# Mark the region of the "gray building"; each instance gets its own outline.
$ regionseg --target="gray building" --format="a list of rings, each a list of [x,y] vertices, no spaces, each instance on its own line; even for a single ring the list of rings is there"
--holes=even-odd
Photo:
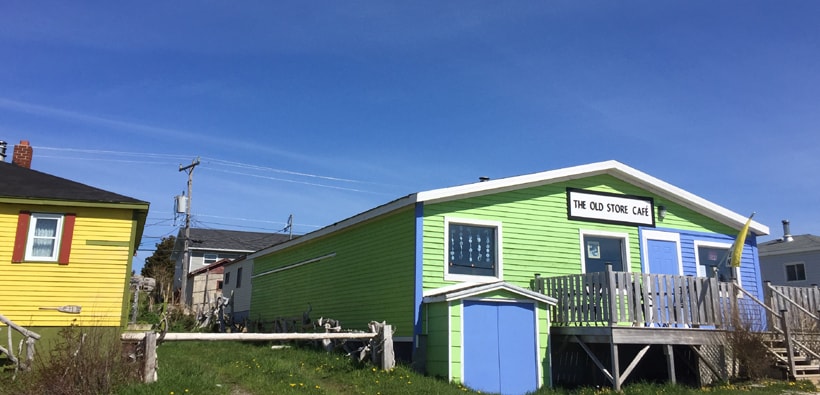
[[[280,243],[289,239],[289,235],[285,234],[214,229],[191,228],[189,243],[190,262],[188,273],[193,272],[225,259],[234,260],[273,245]],[[184,268],[184,230],[180,229],[171,258],[175,263],[174,285],[175,289],[180,289]]]
[[[769,281],[775,285],[781,285],[803,287],[820,284],[820,236],[810,235],[791,235],[789,220],[783,220],[783,237],[759,244],[759,256],[763,281]]]

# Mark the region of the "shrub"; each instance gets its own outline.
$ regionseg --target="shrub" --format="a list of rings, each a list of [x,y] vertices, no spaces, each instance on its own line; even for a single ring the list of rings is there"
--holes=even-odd
[[[52,347],[50,354],[35,359],[33,370],[19,377],[17,382],[8,388],[16,393],[31,394],[77,395],[111,393],[117,388],[139,380],[141,368],[138,363],[129,362],[124,355],[118,328],[88,327],[64,327],[60,332],[61,339]]]

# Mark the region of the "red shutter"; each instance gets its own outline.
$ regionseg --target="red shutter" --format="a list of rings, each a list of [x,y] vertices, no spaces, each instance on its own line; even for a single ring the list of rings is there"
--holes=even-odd
[[[67,265],[69,261],[73,236],[73,232],[75,224],[76,214],[69,214],[65,214],[64,221],[64,226],[61,239],[58,263],[61,265]]]
[[[20,211],[18,218],[18,222],[13,250],[12,259],[12,263],[20,263],[24,260],[27,241],[27,236],[31,214],[29,211]]]

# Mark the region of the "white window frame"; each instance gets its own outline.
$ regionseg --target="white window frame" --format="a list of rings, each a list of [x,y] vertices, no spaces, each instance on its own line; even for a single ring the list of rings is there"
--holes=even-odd
[[[706,241],[694,240],[694,250],[695,260],[697,271],[697,277],[707,277],[706,272],[705,266],[700,264],[699,247],[704,247],[723,248],[730,252],[732,244],[730,243]],[[738,286],[742,286],[742,281],[739,268],[731,268],[734,272],[734,276],[737,280]]]
[[[784,276],[785,282],[795,283],[799,282],[803,282],[807,280],[806,271],[806,267],[805,262],[801,261],[797,261],[793,262],[783,263]],[[803,271],[804,277],[801,281],[801,279],[795,280],[789,280],[788,277],[788,272],[787,267],[790,266],[797,266],[795,265],[799,265],[803,266]]]
[[[601,237],[608,238],[621,239],[623,248],[622,257],[624,268],[626,272],[631,272],[631,262],[629,240],[629,234],[624,232],[618,232],[599,230],[591,230],[581,229],[579,232],[580,258],[581,264],[581,273],[586,273],[586,246],[584,242],[585,236]]]
[[[210,265],[219,261],[219,255],[218,253],[210,252],[206,252],[204,253],[203,254],[203,265],[206,266]],[[207,258],[210,254],[214,256],[213,262],[208,262],[208,258]]]
[[[503,276],[502,222],[498,221],[451,217],[444,217],[444,255],[443,259],[444,275],[444,280],[451,281],[476,282],[492,282],[502,280]],[[459,274],[449,274],[449,236],[451,223],[461,225],[491,227],[495,227],[495,276],[490,276]]]
[[[27,261],[57,262],[59,258],[63,231],[64,215],[60,214],[46,213],[31,213],[27,238],[26,242],[25,259]],[[33,253],[36,226],[39,219],[57,219],[57,225],[56,234],[54,238],[54,248],[50,257],[34,256]]]

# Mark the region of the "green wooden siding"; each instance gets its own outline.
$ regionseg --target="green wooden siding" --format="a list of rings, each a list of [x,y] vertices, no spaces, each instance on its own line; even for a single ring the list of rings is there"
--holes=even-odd
[[[450,303],[449,309],[450,313],[449,323],[450,329],[450,369],[452,376],[450,381],[457,382],[462,382],[463,377],[461,376],[462,372],[462,324],[463,304],[461,300],[457,300]]]
[[[449,323],[448,316],[449,310],[446,302],[425,305],[426,310],[424,322],[425,330],[424,332],[427,336],[427,356],[426,367],[428,375],[435,376],[447,379],[449,374],[448,370],[449,356],[448,350],[449,346],[448,340],[449,328]]]
[[[737,231],[679,205],[667,201],[638,187],[608,175],[601,175],[583,179],[510,191],[458,200],[424,205],[423,286],[425,291],[456,283],[444,280],[445,260],[445,238],[444,231],[445,217],[501,221],[502,228],[503,280],[526,288],[536,272],[546,276],[581,273],[581,261],[580,230],[620,232],[628,235],[630,270],[640,272],[640,243],[637,226],[617,225],[567,219],[566,187],[605,192],[653,197],[656,205],[666,205],[668,212],[666,218],[655,225],[660,228],[664,227],[718,233],[731,234]]]
[[[413,336],[414,273],[415,255],[414,209],[407,208],[328,235],[259,257],[254,259],[254,275],[335,253],[335,256],[286,270],[254,278],[249,319],[267,323],[279,317],[300,317],[312,305],[311,318],[328,317],[340,320],[344,329],[365,329],[370,321],[385,321],[396,328],[395,336]]]

